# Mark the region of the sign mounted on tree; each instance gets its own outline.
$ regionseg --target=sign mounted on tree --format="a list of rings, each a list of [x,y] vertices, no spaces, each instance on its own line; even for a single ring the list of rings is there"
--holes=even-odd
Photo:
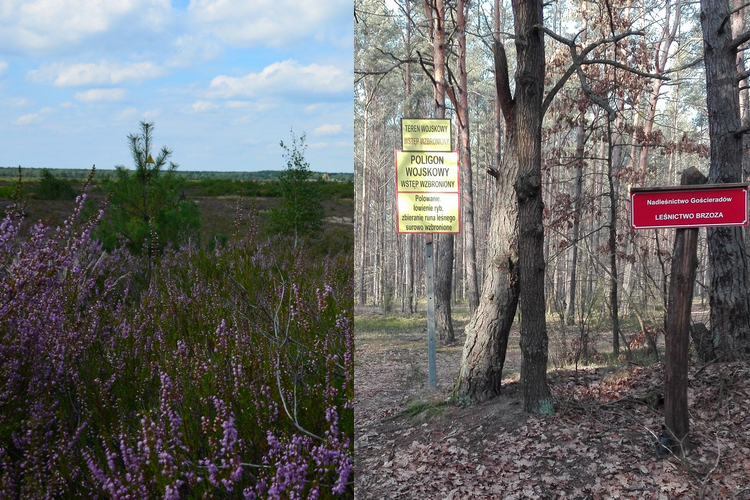
[[[452,152],[450,119],[412,119],[402,118],[401,122],[402,126],[402,151],[419,152]]]
[[[682,228],[717,226],[740,226],[748,224],[748,183],[727,184],[676,186],[653,188],[630,188],[631,214],[631,229]]]
[[[396,151],[397,217],[397,230],[398,234],[413,233],[460,233],[460,198],[458,164],[458,152],[433,152],[425,153]]]

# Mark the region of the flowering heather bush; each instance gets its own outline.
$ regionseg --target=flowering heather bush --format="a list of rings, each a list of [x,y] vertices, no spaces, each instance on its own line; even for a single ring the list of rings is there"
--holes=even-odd
[[[101,208],[91,221],[79,221],[85,190],[71,216],[61,227],[51,228],[40,221],[23,241],[17,236],[21,219],[17,208],[10,208],[0,227],[0,498],[104,498],[133,499],[236,498],[321,499],[353,496],[351,471],[353,443],[353,359],[351,257],[343,254],[314,260],[279,241],[260,241],[253,232],[221,249],[208,252],[191,245],[167,252],[156,262],[146,287],[133,286],[148,263],[123,251],[106,252],[89,236],[105,210]]]

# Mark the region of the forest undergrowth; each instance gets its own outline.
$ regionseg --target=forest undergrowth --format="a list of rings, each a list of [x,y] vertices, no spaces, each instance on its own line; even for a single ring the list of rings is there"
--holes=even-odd
[[[750,365],[741,362],[705,364],[691,361],[689,376],[690,448],[683,458],[671,453],[658,454],[657,443],[663,421],[663,363],[577,366],[548,371],[556,412],[554,416],[533,416],[523,413],[515,370],[519,368],[518,332],[512,332],[506,366],[508,370],[502,396],[478,405],[459,405],[450,399],[461,356],[461,334],[457,346],[437,349],[437,390],[427,390],[425,318],[384,318],[358,314],[355,320],[355,429],[355,492],[358,499],[423,499],[616,498],[675,499],[707,498],[750,499],[750,408]]]
[[[353,496],[353,320],[351,252],[322,256],[291,247],[286,240],[260,238],[256,224],[224,245],[209,251],[194,244],[168,249],[157,258],[135,257],[123,250],[107,252],[91,237],[105,210],[103,205],[90,220],[82,220],[81,212],[86,196],[85,188],[72,213],[58,228],[40,220],[26,236],[19,236],[23,208],[14,204],[0,224],[0,499],[86,498],[140,499],[145,498],[337,498]]]

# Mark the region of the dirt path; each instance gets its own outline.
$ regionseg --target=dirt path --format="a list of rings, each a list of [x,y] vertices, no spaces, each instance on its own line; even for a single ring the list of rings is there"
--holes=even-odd
[[[691,368],[691,427],[693,448],[686,458],[659,457],[655,444],[663,417],[657,402],[662,380],[661,366],[560,371],[549,375],[557,412],[549,418],[523,414],[513,374],[506,379],[505,394],[485,404],[463,407],[447,403],[459,365],[462,344],[437,350],[438,390],[427,390],[426,328],[424,318],[388,318],[360,313],[355,319],[356,358],[355,371],[355,494],[357,499],[455,499],[550,498],[750,498],[750,367],[746,364],[710,365],[698,373],[698,367]],[[517,338],[512,339],[506,368],[518,368]],[[457,335],[461,341],[464,318],[459,318]]]

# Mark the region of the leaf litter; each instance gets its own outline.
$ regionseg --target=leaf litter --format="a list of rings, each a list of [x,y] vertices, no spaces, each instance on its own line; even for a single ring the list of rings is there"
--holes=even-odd
[[[355,328],[356,355],[355,376],[355,497],[363,499],[504,499],[623,498],[664,499],[723,498],[750,499],[750,364],[741,362],[700,365],[691,362],[689,378],[690,448],[684,456],[658,456],[656,444],[664,418],[660,396],[663,385],[663,365],[622,367],[614,378],[607,367],[550,372],[548,378],[557,411],[552,417],[523,414],[518,384],[506,376],[502,395],[483,404],[463,406],[449,402],[461,357],[461,345],[437,350],[438,386],[434,391],[426,388],[426,341],[409,332],[378,335]],[[509,352],[506,368],[518,367],[518,353]]]

